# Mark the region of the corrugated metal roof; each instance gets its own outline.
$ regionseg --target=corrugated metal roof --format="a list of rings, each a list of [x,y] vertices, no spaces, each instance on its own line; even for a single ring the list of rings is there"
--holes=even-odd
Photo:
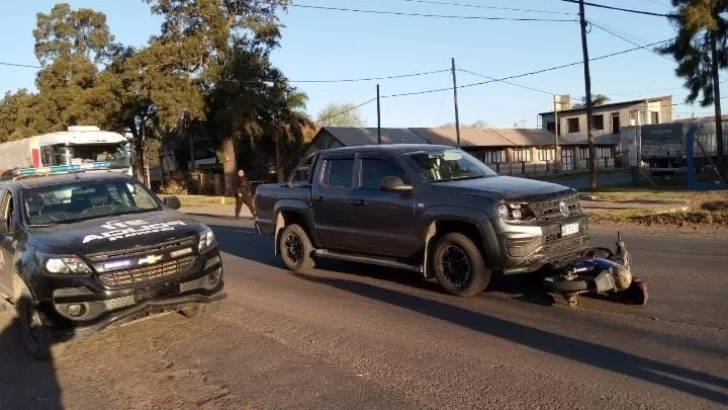
[[[345,146],[353,146],[377,144],[377,128],[338,127],[323,127],[322,130],[328,132]],[[382,143],[389,144],[422,144],[428,142],[407,128],[381,128]]]
[[[563,145],[588,145],[588,137],[585,135],[563,135],[559,137],[559,143]],[[618,145],[621,140],[620,134],[605,134],[601,135],[594,135],[594,143],[597,145]]]
[[[555,141],[554,135],[546,130],[536,129],[519,129],[513,128],[499,129],[487,128],[481,129],[465,128],[461,130],[461,147],[468,147],[530,146],[544,146],[553,145]],[[440,144],[455,145],[457,139],[456,130],[451,128],[412,128],[413,131],[432,143]]]
[[[517,147],[552,146],[556,143],[554,133],[540,129],[480,129],[466,128],[461,130],[461,146],[465,148],[471,147]],[[451,128],[383,128],[381,131],[383,144],[434,144],[455,146],[457,138],[455,129]],[[356,146],[377,144],[377,128],[337,127],[325,127],[321,130],[327,131],[344,146]],[[565,145],[576,145],[587,144],[586,136],[560,136],[559,143]],[[596,136],[595,143],[606,145],[615,145],[619,143],[619,134]]]

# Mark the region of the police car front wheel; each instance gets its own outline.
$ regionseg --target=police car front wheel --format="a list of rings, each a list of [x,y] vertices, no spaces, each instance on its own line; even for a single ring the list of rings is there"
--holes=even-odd
[[[52,357],[52,349],[59,350],[61,345],[54,347],[54,341],[45,324],[44,316],[37,308],[36,304],[26,287],[22,292],[16,306],[21,333],[24,344],[29,353],[36,359],[41,360],[50,360]]]

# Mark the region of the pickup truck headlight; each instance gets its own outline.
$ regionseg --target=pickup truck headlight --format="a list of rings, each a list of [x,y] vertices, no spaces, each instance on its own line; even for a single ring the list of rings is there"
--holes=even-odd
[[[529,220],[535,217],[535,216],[531,210],[526,204],[522,203],[508,203],[506,204],[500,204],[498,207],[498,213],[501,218],[507,221],[522,221]]]
[[[202,252],[214,246],[215,242],[215,236],[213,232],[210,228],[206,228],[200,235],[200,239],[198,245],[198,252]]]
[[[37,254],[37,258],[40,264],[47,273],[58,275],[88,275],[92,273],[91,269],[83,260],[76,256],[70,255],[59,255]]]

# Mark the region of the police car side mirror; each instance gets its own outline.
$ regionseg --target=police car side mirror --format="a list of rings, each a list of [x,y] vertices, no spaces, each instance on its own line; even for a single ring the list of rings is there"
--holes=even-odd
[[[180,209],[181,207],[181,203],[179,199],[175,196],[171,196],[169,197],[165,197],[163,201],[166,207],[176,210]]]

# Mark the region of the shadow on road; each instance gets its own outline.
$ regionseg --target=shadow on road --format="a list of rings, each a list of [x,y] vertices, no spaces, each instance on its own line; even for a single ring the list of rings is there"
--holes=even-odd
[[[245,227],[226,225],[209,225],[217,235],[220,251],[248,260],[278,268],[286,269],[278,256],[274,254],[272,237],[260,237],[255,229]],[[333,260],[318,260],[315,268],[385,280],[434,292],[443,293],[436,281],[427,281],[422,279],[422,275],[418,273],[383,267],[378,267],[374,269],[369,265]],[[541,289],[538,281],[527,275],[507,275],[493,278],[493,283],[489,289],[511,295],[517,301],[546,306],[552,306],[555,301],[551,295]],[[245,244],[240,246],[243,239]]]
[[[61,393],[52,361],[38,361],[32,358],[26,351],[22,341],[21,326],[17,319],[10,319],[10,312],[3,312],[0,308],[0,409],[35,409],[50,410],[63,409],[61,401]]]
[[[293,274],[298,278],[311,282],[329,286],[445,321],[485,334],[513,342],[521,345],[616,373],[653,383],[676,390],[720,404],[728,404],[728,395],[711,389],[728,389],[728,379],[681,367],[637,356],[611,348],[515,323],[480,313],[412,295],[359,282],[330,278]],[[711,388],[702,387],[696,384],[704,384]]]

